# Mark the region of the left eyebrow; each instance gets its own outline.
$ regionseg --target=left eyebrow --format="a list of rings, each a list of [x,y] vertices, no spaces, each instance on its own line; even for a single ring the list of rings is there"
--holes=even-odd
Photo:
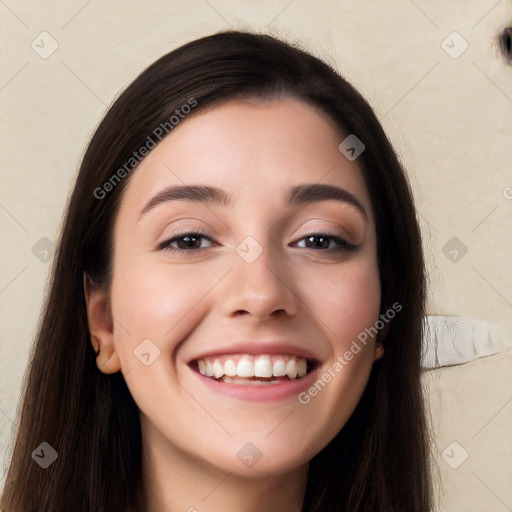
[[[357,197],[346,189],[330,185],[322,184],[303,184],[291,188],[287,200],[288,204],[294,206],[312,203],[325,200],[334,200],[343,203],[348,203],[356,207],[365,218],[368,219],[368,215],[364,207]]]
[[[139,219],[150,210],[163,203],[168,203],[177,200],[185,200],[195,202],[216,204],[224,206],[233,206],[233,198],[228,193],[221,189],[216,187],[195,185],[179,185],[165,188],[156,195],[145,205],[140,214]],[[291,206],[295,206],[327,200],[334,200],[344,203],[348,203],[356,207],[363,215],[368,220],[368,215],[365,209],[357,197],[350,192],[342,188],[330,185],[322,184],[302,184],[290,188],[286,201]]]

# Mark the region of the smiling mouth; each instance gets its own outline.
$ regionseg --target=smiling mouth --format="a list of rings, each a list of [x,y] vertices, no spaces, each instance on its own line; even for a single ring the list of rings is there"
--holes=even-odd
[[[300,380],[318,366],[318,361],[290,355],[268,355],[264,354],[256,356],[244,354],[213,357],[205,357],[191,362],[190,366],[196,371],[208,378],[229,384],[246,385],[269,385]]]

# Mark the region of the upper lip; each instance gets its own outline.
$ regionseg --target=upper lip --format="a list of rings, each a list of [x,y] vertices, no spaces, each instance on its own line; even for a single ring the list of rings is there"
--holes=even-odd
[[[225,347],[219,347],[215,349],[202,352],[192,358],[189,362],[195,361],[206,358],[213,358],[216,356],[222,356],[231,354],[266,355],[294,355],[305,359],[309,362],[319,362],[319,357],[311,352],[310,350],[291,342],[270,340],[268,341],[253,341],[241,342]]]

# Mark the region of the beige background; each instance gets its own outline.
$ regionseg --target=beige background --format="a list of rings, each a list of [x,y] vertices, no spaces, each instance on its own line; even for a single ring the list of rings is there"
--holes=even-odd
[[[503,332],[505,341],[512,348],[512,236],[512,69],[500,59],[492,40],[512,18],[512,4],[509,0],[433,1],[414,0],[372,1],[297,0],[244,2],[230,0],[126,1],[73,0],[69,2],[0,0],[2,46],[0,84],[2,134],[0,212],[2,243],[0,282],[1,333],[0,356],[0,453],[4,454],[14,421],[21,384],[42,301],[49,265],[45,251],[55,241],[66,199],[89,136],[116,95],[146,66],[175,47],[197,37],[230,27],[268,32],[298,42],[342,72],[370,101],[408,169],[419,211],[430,277],[429,314],[467,316],[488,321]],[[447,244],[455,236],[468,251],[454,263],[444,254],[454,248]],[[497,501],[498,511],[512,508]],[[4,470],[0,467],[0,487]]]

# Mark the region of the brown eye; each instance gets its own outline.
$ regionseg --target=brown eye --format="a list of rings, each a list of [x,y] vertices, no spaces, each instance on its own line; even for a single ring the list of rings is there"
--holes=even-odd
[[[200,248],[201,244],[201,236],[185,236],[175,240],[177,244],[177,248],[180,249],[196,249]]]
[[[339,254],[345,251],[356,251],[358,247],[350,243],[343,238],[338,236],[326,233],[313,233],[301,239],[297,245],[299,247],[316,250],[324,251],[330,254]]]
[[[329,248],[330,244],[330,240],[331,241],[329,237],[319,236],[309,236],[304,239],[306,242],[306,247],[311,248],[320,248],[322,249]]]
[[[179,234],[179,236],[174,236],[173,238],[163,242],[158,247],[159,250],[167,250],[173,252],[182,253],[198,251],[201,251],[214,245],[214,241],[205,234],[199,231],[200,232],[188,232]]]

